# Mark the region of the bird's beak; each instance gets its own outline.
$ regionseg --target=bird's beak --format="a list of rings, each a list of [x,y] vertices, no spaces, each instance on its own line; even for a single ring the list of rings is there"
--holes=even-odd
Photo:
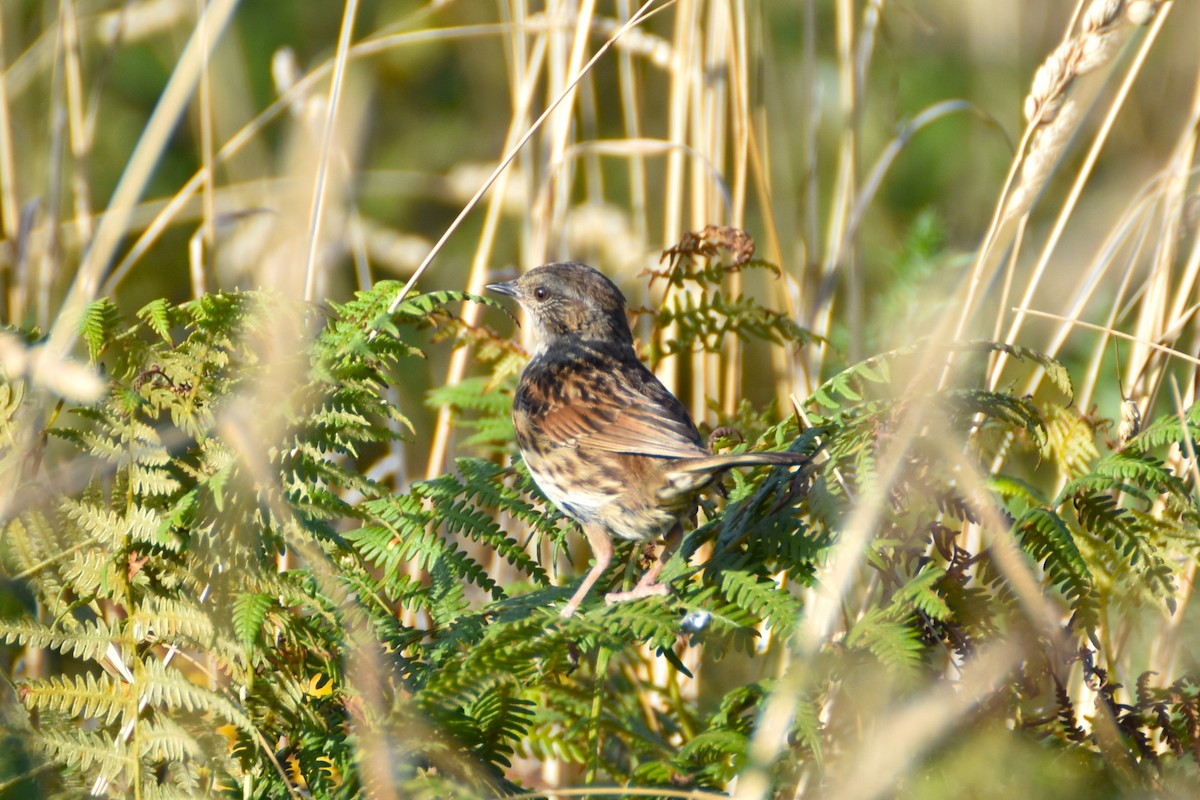
[[[487,289],[499,294],[513,297],[517,296],[516,280],[512,280],[506,282],[494,283],[486,285]]]

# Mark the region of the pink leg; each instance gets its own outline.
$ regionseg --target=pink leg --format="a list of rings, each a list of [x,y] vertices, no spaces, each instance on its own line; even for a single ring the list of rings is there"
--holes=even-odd
[[[572,616],[586,597],[591,588],[611,563],[613,552],[611,541],[605,531],[600,526],[585,524],[583,530],[593,553],[595,563],[577,590],[560,613],[560,617],[567,618]]]
[[[657,583],[657,579],[667,561],[678,545],[682,535],[681,525],[677,524],[666,537],[664,547],[656,560],[641,578],[633,589],[625,592],[606,593],[605,599],[608,604],[633,600],[651,596],[665,596],[669,594],[669,589],[664,585]]]

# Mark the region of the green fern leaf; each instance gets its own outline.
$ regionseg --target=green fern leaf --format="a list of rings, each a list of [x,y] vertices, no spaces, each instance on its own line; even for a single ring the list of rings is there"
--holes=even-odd
[[[1059,516],[1044,508],[1033,508],[1022,515],[1014,525],[1014,532],[1023,548],[1043,567],[1051,584],[1055,586],[1072,602],[1081,623],[1089,629],[1098,623],[1099,607],[1090,572],[1073,539],[1069,528]]]
[[[912,626],[891,618],[889,610],[876,607],[868,610],[853,626],[846,636],[846,646],[852,648],[863,647],[873,654],[881,663],[890,669],[911,673],[919,669],[923,657],[924,647],[917,632]]]
[[[800,611],[798,602],[789,594],[781,589],[775,582],[752,573],[736,569],[723,569],[718,577],[718,584],[725,599],[759,619],[763,619],[776,631],[790,631],[794,626]]]
[[[1055,358],[1033,349],[1018,345],[992,341],[972,341],[954,348],[961,351],[988,352],[1002,352],[1021,361],[1032,361],[1041,367],[1050,381],[1066,398],[1066,405],[1070,405],[1074,398],[1073,383],[1065,366]]]
[[[27,620],[0,621],[0,640],[6,644],[22,646],[31,649],[50,649],[79,660],[99,660],[116,639],[114,632],[101,621],[93,621],[75,625],[58,630]]]
[[[91,360],[97,362],[122,321],[120,312],[115,304],[108,298],[100,298],[87,306],[80,320],[79,327],[80,334],[88,347]]]
[[[35,748],[42,751],[47,757],[69,769],[111,778],[125,773],[131,769],[135,760],[127,747],[118,747],[113,736],[103,730],[87,733],[76,729],[59,727],[51,729],[43,729],[34,733],[32,741]]]
[[[897,590],[892,601],[893,605],[903,608],[914,607],[933,620],[946,620],[952,616],[952,612],[946,601],[937,591],[938,584],[945,576],[945,570],[929,564],[914,577]]]
[[[22,686],[21,697],[23,704],[30,710],[59,713],[71,717],[80,717],[97,721],[105,725],[111,725],[115,720],[131,711],[130,704],[112,678],[106,674],[98,675],[89,673],[85,675],[67,676],[52,676],[45,680],[26,683]]]
[[[862,400],[863,394],[857,387],[866,384],[887,384],[891,381],[888,363],[919,351],[919,345],[913,344],[872,357],[851,366],[831,378],[817,388],[805,402],[807,404],[816,403],[832,410],[843,407],[847,402],[856,403]]]
[[[235,632],[239,640],[247,650],[251,650],[260,640],[262,627],[268,612],[275,604],[274,598],[268,594],[251,592],[239,595],[234,602],[232,620]]]
[[[147,304],[137,311],[136,316],[141,320],[168,345],[172,345],[171,329],[175,323],[173,319],[173,309],[165,299],[156,299]]]

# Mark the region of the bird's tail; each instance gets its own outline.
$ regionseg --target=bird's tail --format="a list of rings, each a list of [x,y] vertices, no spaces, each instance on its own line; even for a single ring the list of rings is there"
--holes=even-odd
[[[692,459],[682,460],[673,465],[673,471],[696,473],[716,472],[735,467],[742,467],[772,465],[778,466],[803,465],[811,461],[812,455],[793,451],[762,451],[758,452],[726,453]]]
[[[731,468],[757,466],[801,466],[811,463],[812,455],[793,451],[761,451],[759,452],[726,453],[689,459],[681,459],[672,464],[666,484],[659,493],[671,497],[697,490],[712,482],[720,473]]]

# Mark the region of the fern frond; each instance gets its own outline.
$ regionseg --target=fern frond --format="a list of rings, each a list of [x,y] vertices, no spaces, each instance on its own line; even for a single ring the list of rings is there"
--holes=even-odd
[[[1188,451],[1187,442],[1190,438],[1192,452],[1200,451],[1197,445],[1200,440],[1200,402],[1189,407],[1184,414],[1184,422],[1175,414],[1166,414],[1148,423],[1139,434],[1133,437],[1126,445],[1124,449],[1143,454],[1177,443],[1184,451]],[[1183,428],[1186,422],[1186,436]]]
[[[164,521],[160,513],[144,506],[134,506],[125,514],[82,501],[66,500],[63,505],[66,517],[83,531],[112,547],[120,547],[132,542],[141,542],[151,544],[168,544],[160,535]]]
[[[951,349],[962,352],[980,352],[984,353],[1001,352],[1020,361],[1031,361],[1040,366],[1049,380],[1066,398],[1065,405],[1069,406],[1074,399],[1073,383],[1065,366],[1058,360],[1042,352],[1019,345],[987,340],[977,340],[955,346]]]
[[[460,413],[455,415],[456,426],[474,432],[462,442],[462,447],[482,447],[486,450],[496,451],[509,448],[515,437],[511,420],[512,390],[500,390],[491,378],[467,378],[454,386],[436,387],[427,394],[426,404],[433,408],[450,407]]]
[[[891,380],[890,362],[917,352],[921,347],[917,344],[911,344],[861,361],[843,370],[818,387],[805,401],[806,405],[823,407],[830,410],[837,410],[848,404],[856,404],[862,401],[864,396],[864,386],[868,384],[881,385],[889,384]]]
[[[141,670],[135,671],[135,688],[140,698],[153,705],[166,709],[181,709],[191,712],[211,714],[246,731],[255,731],[254,724],[239,706],[220,694],[192,683],[178,670],[168,666],[155,659],[140,661]]]
[[[1020,398],[1006,393],[977,389],[966,389],[951,391],[948,396],[952,411],[964,421],[979,414],[990,420],[996,420],[1010,428],[1023,429],[1031,438],[1035,448],[1040,452],[1046,448],[1048,441],[1046,426],[1037,407],[1030,398]]]
[[[1084,418],[1072,409],[1062,407],[1050,403],[1040,409],[1045,420],[1049,451],[1054,458],[1062,473],[1070,478],[1077,478],[1087,473],[1100,456],[1096,444],[1094,427]]]
[[[29,710],[95,720],[105,725],[110,725],[119,718],[133,715],[134,708],[129,697],[109,675],[88,673],[84,675],[68,676],[52,676],[44,680],[23,684],[20,690],[20,696],[23,703]]]
[[[168,761],[177,765],[206,757],[206,752],[197,739],[189,733],[185,727],[173,721],[169,716],[161,715],[142,724],[138,733],[139,757],[153,762]]]
[[[150,596],[129,617],[125,624],[135,641],[142,641],[150,638],[176,644],[185,643],[206,648],[211,645],[216,632],[208,610],[183,597],[173,598]]]
[[[118,747],[114,736],[104,731],[86,733],[74,728],[56,727],[36,731],[31,738],[31,744],[50,759],[62,764],[66,768],[92,775],[106,776],[111,779],[131,769],[135,759],[126,747]]]
[[[365,526],[345,534],[346,540],[355,547],[367,561],[394,574],[401,563],[411,560],[418,569],[431,570],[437,567],[449,569],[452,574],[467,579],[489,593],[499,589],[482,565],[456,548],[428,527],[427,515],[422,515],[419,503],[414,505],[404,500],[385,498],[368,502],[374,517],[384,524]]]
[[[35,509],[8,523],[0,540],[5,565],[15,574],[25,574],[34,577],[33,587],[38,601],[52,618],[63,617],[71,612],[70,594],[56,565],[62,560],[68,538],[63,534],[71,528]],[[77,543],[81,547],[93,544],[85,540]]]
[[[760,340],[780,344],[792,342],[802,343],[816,338],[787,315],[765,308],[751,298],[744,296],[730,297],[719,289],[696,296],[690,293],[678,293],[674,295],[674,304],[659,311],[655,321],[658,328],[667,329],[674,325],[677,332],[675,337],[664,342],[664,356],[691,351],[695,348],[708,352],[720,352],[726,336],[734,336],[745,341]]]
[[[233,603],[232,623],[237,636],[246,649],[251,649],[260,639],[262,626],[270,609],[277,604],[273,596],[264,593],[248,592],[238,596]]]
[[[1050,583],[1059,589],[1072,604],[1081,623],[1086,629],[1096,625],[1099,617],[1099,608],[1090,572],[1073,539],[1070,529],[1058,515],[1044,508],[1034,508],[1026,512],[1015,522],[1013,530],[1023,548],[1045,571]]]
[[[726,568],[716,578],[723,597],[730,603],[767,622],[770,627],[778,631],[788,631],[793,628],[800,612],[800,605],[790,594],[783,590],[773,581],[756,574],[742,570]]]
[[[0,640],[6,644],[22,646],[31,649],[50,649],[79,660],[98,660],[116,640],[117,634],[102,621],[89,621],[57,629],[27,620],[0,621]]]
[[[115,335],[122,320],[120,312],[116,305],[109,298],[100,298],[86,306],[79,323],[79,332],[88,348],[92,362],[98,361],[108,343]]]
[[[893,596],[892,605],[904,608],[911,607],[920,611],[930,618],[938,621],[950,618],[952,613],[946,601],[938,591],[939,584],[945,576],[944,570],[933,565],[928,565],[899,588]]]
[[[180,314],[164,299],[157,299],[149,302],[136,312],[136,317],[145,323],[148,328],[156,334],[168,345],[172,345],[171,328],[180,323]]]
[[[1016,500],[1021,505],[1026,507],[1042,507],[1050,504],[1049,499],[1035,486],[1031,483],[1009,475],[999,474],[995,475],[989,475],[986,484],[991,491],[1004,500]]]
[[[910,625],[894,619],[890,610],[876,607],[869,610],[855,623],[846,636],[846,647],[862,647],[869,651],[885,666],[891,669],[910,673],[916,671],[922,662],[924,647],[916,630]]]

